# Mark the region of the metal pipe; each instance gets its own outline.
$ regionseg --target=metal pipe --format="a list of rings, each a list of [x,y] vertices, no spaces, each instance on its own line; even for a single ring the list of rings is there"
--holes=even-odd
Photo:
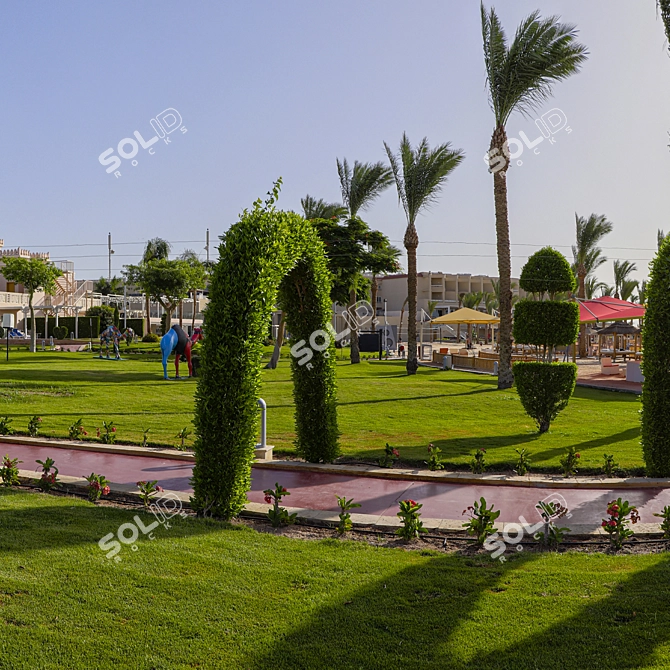
[[[260,444],[260,448],[266,448],[266,422],[267,406],[265,401],[260,397],[257,402],[261,409],[261,423]]]

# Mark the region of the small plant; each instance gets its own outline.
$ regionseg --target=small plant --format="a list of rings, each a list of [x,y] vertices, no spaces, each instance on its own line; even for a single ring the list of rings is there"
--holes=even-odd
[[[103,421],[103,429],[97,428],[97,436],[103,444],[114,444],[116,437],[116,432],[117,430],[112,421]]]
[[[11,459],[7,453],[3,458],[1,467],[0,468],[0,479],[4,487],[9,487],[20,484],[18,477],[18,463],[22,463],[17,458]]]
[[[471,462],[470,463],[470,467],[473,474],[482,474],[485,472],[486,468],[485,458],[486,450],[485,448],[479,448],[475,453]]]
[[[617,467],[618,469],[618,463],[614,463],[614,455],[609,455],[605,453],[604,456],[604,463],[602,467],[603,473],[608,477],[614,477],[614,472]]]
[[[107,479],[102,475],[92,473],[91,475],[85,478],[89,485],[88,488],[88,497],[91,502],[97,502],[101,496],[109,494],[110,490]]]
[[[429,456],[428,461],[425,462],[428,466],[431,471],[443,470],[444,466],[441,461],[441,457],[440,456],[441,450],[439,447],[435,447],[431,442],[428,446],[428,450]]]
[[[82,424],[84,419],[80,418],[68,427],[68,431],[69,439],[73,440],[77,440],[83,436],[87,436],[88,432],[84,428]]]
[[[396,532],[399,536],[408,541],[418,538],[421,533],[425,533],[426,531],[421,520],[419,511],[423,506],[412,499],[404,500],[399,503],[399,511],[397,515],[400,519],[402,525]]]
[[[140,491],[139,496],[146,508],[148,508],[150,502],[156,493],[162,492],[165,490],[160,486],[158,485],[157,480],[147,481],[142,480],[136,483]]]
[[[399,453],[397,449],[393,448],[387,443],[386,443],[383,457],[379,460],[379,464],[381,467],[390,468],[393,464],[399,457]]]
[[[159,336],[153,333],[148,333],[142,337],[142,342],[149,343],[156,343],[160,340]]]
[[[533,537],[537,540],[545,547],[556,549],[563,540],[565,533],[571,530],[566,527],[559,527],[552,521],[563,517],[568,513],[568,509],[564,506],[557,502],[549,502],[539,501],[536,506],[544,520],[544,530],[536,533]]]
[[[664,533],[664,539],[670,539],[670,506],[666,505],[663,509],[661,513],[654,513],[654,516],[662,518],[661,529]]]
[[[568,447],[567,452],[559,461],[563,473],[566,478],[577,473],[576,465],[581,457],[581,453],[576,453],[574,445]]]
[[[181,440],[180,450],[184,450],[185,448],[185,441],[190,434],[192,432],[187,428],[189,427],[184,427],[177,435],[176,437]]]
[[[488,509],[485,498],[481,497],[479,502],[475,501],[473,506],[469,506],[462,514],[468,513],[470,517],[469,521],[462,526],[467,529],[467,533],[476,536],[476,544],[483,545],[487,537],[495,532],[494,523],[500,514],[500,510],[496,511],[493,510],[493,504]]]
[[[36,415],[32,416],[28,423],[28,430],[29,436],[33,437],[37,436],[40,425],[42,422],[42,418]]]
[[[517,462],[515,468],[516,473],[520,476],[524,476],[530,471],[531,467],[531,463],[529,455],[526,448],[522,448],[520,449],[514,449],[518,455]]]
[[[151,430],[148,428],[143,428],[142,447],[147,447],[148,445],[148,434]]]
[[[36,481],[37,487],[43,492],[47,493],[58,484],[57,478],[58,472],[58,468],[55,467],[55,461],[48,456],[44,461],[36,460],[36,463],[42,466],[42,473],[40,479]]]
[[[337,528],[338,533],[341,535],[352,529],[351,515],[349,513],[349,509],[361,507],[361,504],[353,502],[353,498],[348,500],[344,497],[340,497],[336,495],[337,500],[340,508],[339,521]]]
[[[268,512],[268,517],[271,522],[273,527],[277,528],[283,525],[289,525],[294,523],[298,513],[289,514],[287,510],[280,506],[282,497],[290,495],[287,489],[276,483],[274,489],[267,489],[263,491],[265,495],[264,499],[266,503],[274,505]]]
[[[637,508],[630,505],[628,501],[622,501],[622,497],[608,503],[607,512],[609,519],[603,519],[601,525],[604,530],[610,535],[610,540],[611,546],[615,549],[621,549],[625,540],[633,536],[635,532],[629,528],[629,521],[633,524],[639,522],[639,514]]]
[[[3,417],[5,418],[0,418],[0,435],[9,435],[13,434],[13,429],[8,425],[13,421],[7,416]]]

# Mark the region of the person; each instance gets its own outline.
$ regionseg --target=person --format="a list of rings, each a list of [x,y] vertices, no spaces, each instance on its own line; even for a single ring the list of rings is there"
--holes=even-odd
[[[468,332],[466,335],[466,348],[468,349],[472,349],[472,341],[470,333]]]

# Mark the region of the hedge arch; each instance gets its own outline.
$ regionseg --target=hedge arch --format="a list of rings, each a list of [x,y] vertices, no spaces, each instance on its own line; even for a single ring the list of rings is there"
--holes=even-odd
[[[295,213],[276,210],[274,205],[279,189],[279,181],[266,203],[256,201],[252,210],[243,212],[239,221],[226,232],[219,248],[220,259],[214,271],[210,286],[210,301],[205,315],[201,365],[196,394],[195,423],[196,431],[192,505],[200,514],[228,519],[238,514],[246,504],[258,427],[261,356],[273,309],[277,301],[282,307],[292,340],[309,342],[315,331],[329,331],[332,308],[330,298],[331,280],[322,243],[311,224]],[[336,408],[335,351],[333,339],[321,336],[312,339],[317,346],[310,361],[291,357],[294,390],[297,452],[311,462],[331,462],[339,454]]]

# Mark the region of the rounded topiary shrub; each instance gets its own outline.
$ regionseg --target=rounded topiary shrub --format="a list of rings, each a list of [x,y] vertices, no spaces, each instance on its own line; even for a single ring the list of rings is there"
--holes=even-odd
[[[63,326],[58,326],[53,328],[53,335],[54,339],[59,340],[66,339],[68,335],[68,331],[67,327]]]
[[[642,447],[648,475],[654,477],[670,477],[670,289],[670,241],[666,237],[650,267],[650,276],[646,297],[646,311],[642,333],[642,340],[644,344],[644,357],[642,363],[644,378],[642,398]]]
[[[551,247],[545,247],[531,256],[523,267],[519,282],[520,288],[526,292],[538,295],[548,294],[551,300],[558,293],[568,293],[576,289],[576,280],[569,263],[563,255]]]
[[[578,335],[579,327],[579,305],[574,302],[522,300],[515,305],[514,315],[513,336],[516,342],[521,343],[547,347],[566,346],[574,343]]]
[[[577,366],[573,363],[516,362],[513,367],[516,386],[523,406],[528,415],[536,421],[540,433],[546,432],[549,428],[551,422],[567,405],[575,387],[577,376]]]
[[[149,343],[156,343],[160,340],[159,336],[154,333],[148,333],[142,337],[142,342]]]

